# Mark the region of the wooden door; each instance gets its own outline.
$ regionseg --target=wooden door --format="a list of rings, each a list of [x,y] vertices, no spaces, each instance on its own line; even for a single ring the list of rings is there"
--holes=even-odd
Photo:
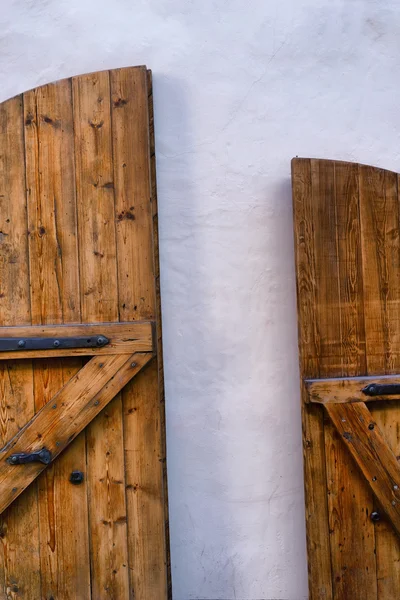
[[[324,160],[294,159],[292,165],[299,328],[300,359],[302,390],[307,536],[310,600],[396,600],[400,598],[400,294],[399,177],[396,173],[358,164]]]
[[[67,79],[26,92],[0,105],[0,439],[0,599],[61,600],[111,599],[160,600],[168,597],[168,584],[163,391],[154,149],[151,76],[144,66],[99,72]]]

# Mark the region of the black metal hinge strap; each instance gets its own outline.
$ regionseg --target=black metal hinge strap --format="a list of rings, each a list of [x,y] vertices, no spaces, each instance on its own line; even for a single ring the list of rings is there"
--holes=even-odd
[[[361,390],[365,395],[373,397],[374,396],[400,395],[400,384],[383,384],[371,383]]]
[[[50,464],[52,457],[51,452],[46,448],[41,449],[41,450],[29,453],[17,453],[13,454],[6,459],[7,462],[12,465],[17,465],[30,463],[35,462],[39,462],[46,465]]]
[[[22,350],[40,350],[53,349],[86,348],[103,347],[109,343],[109,339],[103,335],[97,335],[93,336],[69,337],[46,338],[0,338],[0,352],[6,352]]]

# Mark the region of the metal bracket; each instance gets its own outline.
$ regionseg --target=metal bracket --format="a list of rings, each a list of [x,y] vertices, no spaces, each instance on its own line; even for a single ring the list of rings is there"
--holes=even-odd
[[[0,338],[0,352],[4,352],[28,350],[63,349],[70,348],[84,348],[103,347],[109,343],[109,339],[103,335],[98,335],[94,336],[68,337],[46,338]]]
[[[383,384],[371,383],[362,389],[362,391],[365,395],[373,397],[374,396],[400,395],[400,384]]]
[[[17,453],[13,454],[6,459],[10,465],[14,465],[25,464],[33,462],[39,462],[46,465],[50,464],[52,457],[51,452],[46,448],[44,448],[39,451],[28,453]]]

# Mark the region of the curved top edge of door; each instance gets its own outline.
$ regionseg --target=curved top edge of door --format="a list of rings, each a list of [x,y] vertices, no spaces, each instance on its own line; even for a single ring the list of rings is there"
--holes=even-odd
[[[49,86],[61,84],[66,81],[71,80],[75,80],[80,78],[107,72],[112,72],[128,70],[140,70],[151,74],[153,72],[145,65],[139,65],[135,66],[129,66],[119,67],[107,69],[102,69],[98,71],[91,71],[65,77],[35,86],[26,90],[23,90],[13,96],[0,101],[0,105],[3,105],[14,100],[19,97],[26,93],[34,91],[38,91],[45,88]]]
[[[350,161],[345,161],[341,160],[320,158],[310,157],[304,157],[296,156],[291,159],[291,165],[292,171],[297,164],[306,161],[311,161],[315,163],[324,163],[341,165],[356,166],[360,167],[373,169],[379,171],[385,171],[385,172],[398,174],[398,172],[373,165],[362,163]]]

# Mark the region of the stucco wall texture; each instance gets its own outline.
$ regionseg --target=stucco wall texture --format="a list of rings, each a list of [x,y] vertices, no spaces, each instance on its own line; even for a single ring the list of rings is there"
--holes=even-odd
[[[396,0],[100,0],[2,0],[0,15],[0,100],[49,81],[80,73],[146,63],[154,75],[165,361],[172,568],[174,600],[305,600],[307,596],[295,293],[289,160],[295,155],[358,161],[400,171],[400,124],[400,12]]]

